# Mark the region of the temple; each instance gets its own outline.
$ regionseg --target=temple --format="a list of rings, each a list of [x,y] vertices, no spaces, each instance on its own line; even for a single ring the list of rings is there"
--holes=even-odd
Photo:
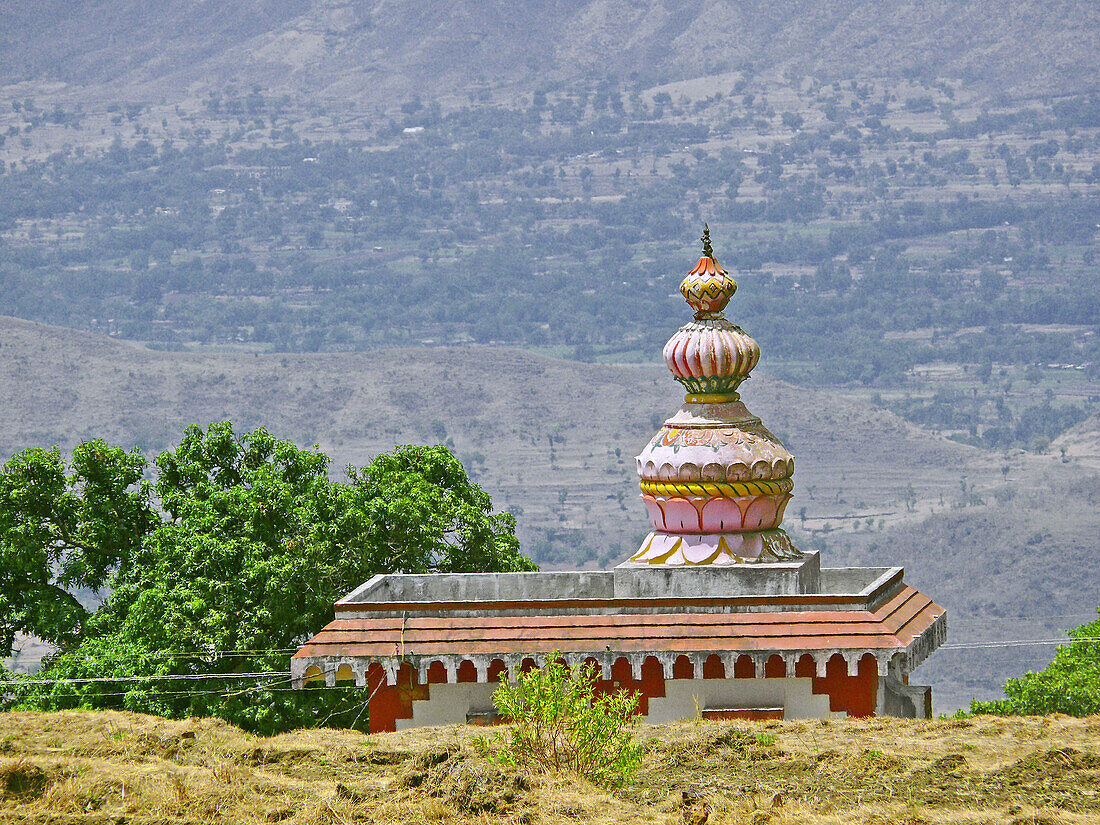
[[[946,611],[903,581],[903,568],[822,568],[818,553],[797,550],[780,525],[793,488],[794,458],[745,405],[736,391],[760,360],[759,345],[722,313],[738,285],[717,262],[705,231],[703,255],[679,287],[695,315],[664,347],[665,362],[687,392],[684,402],[636,458],[641,492],[653,528],[632,557],[610,571],[407,575],[377,575],[335,603],[335,620],[302,646],[290,661],[293,685],[353,683],[367,690],[371,732],[427,725],[494,721],[492,693],[500,679],[556,654],[573,666],[590,659],[600,673],[598,691],[637,690],[641,718],[656,723],[695,717],[757,719],[887,715],[930,718],[931,688],[909,685],[909,675],[946,637]]]

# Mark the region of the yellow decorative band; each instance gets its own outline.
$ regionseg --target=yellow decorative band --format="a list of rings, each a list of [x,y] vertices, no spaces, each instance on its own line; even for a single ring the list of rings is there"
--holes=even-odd
[[[695,404],[713,404],[733,402],[739,400],[740,397],[738,393],[699,393],[685,395],[685,402]]]
[[[640,481],[640,487],[643,494],[658,496],[683,496],[738,497],[768,495],[780,495],[790,493],[793,488],[793,479],[783,479],[775,481],[757,481],[726,483],[708,482],[698,483],[688,482]]]

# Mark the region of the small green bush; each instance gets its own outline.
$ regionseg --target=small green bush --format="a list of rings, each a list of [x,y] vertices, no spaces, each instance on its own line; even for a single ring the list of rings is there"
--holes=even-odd
[[[972,700],[970,714],[1011,715],[1043,715],[1051,713],[1063,713],[1075,716],[1086,716],[1100,713],[1100,618],[1068,632],[1072,642],[1058,647],[1054,660],[1040,672],[1029,672],[1018,678],[1008,678],[1004,690],[1006,699],[988,701]]]
[[[519,673],[517,678],[502,682],[492,698],[500,717],[512,723],[507,733],[497,732],[490,742],[480,741],[482,751],[504,763],[544,771],[569,771],[579,774],[600,785],[617,786],[629,780],[641,760],[642,748],[632,736],[638,702],[638,693],[622,691],[596,696],[596,669],[590,662],[571,669],[560,662],[557,654],[552,654],[544,666]]]

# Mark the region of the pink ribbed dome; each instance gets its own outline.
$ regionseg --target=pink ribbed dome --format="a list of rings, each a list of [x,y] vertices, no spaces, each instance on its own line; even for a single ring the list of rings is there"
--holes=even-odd
[[[677,379],[686,385],[688,380],[695,379],[689,389],[696,389],[701,378],[706,383],[716,384],[713,388],[696,390],[702,392],[733,391],[758,363],[761,350],[755,340],[724,318],[708,318],[690,322],[675,333],[665,346],[663,352],[667,366]]]

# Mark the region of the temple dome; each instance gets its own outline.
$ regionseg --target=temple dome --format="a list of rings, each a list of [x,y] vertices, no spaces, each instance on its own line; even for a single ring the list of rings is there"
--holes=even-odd
[[[749,561],[774,561],[799,555],[779,527],[793,487],[794,458],[781,442],[746,408],[736,390],[759,361],[760,348],[749,335],[726,319],[721,311],[736,289],[736,283],[713,257],[708,228],[704,228],[704,256],[680,286],[696,317],[676,332],[663,349],[668,368],[688,392],[680,410],[668,420],[636,459],[642,497],[654,528],[631,561],[653,564],[726,564]]]
[[[640,481],[728,482],[768,481],[789,479],[793,476],[794,458],[774,435],[765,428],[760,419],[752,415],[741,400],[718,404],[687,404],[669,419],[637,458]]]
[[[758,344],[738,327],[723,318],[706,318],[693,321],[678,330],[666,344],[663,353],[667,365],[678,381],[694,394],[731,394],[749,374],[759,361],[760,351]]]

